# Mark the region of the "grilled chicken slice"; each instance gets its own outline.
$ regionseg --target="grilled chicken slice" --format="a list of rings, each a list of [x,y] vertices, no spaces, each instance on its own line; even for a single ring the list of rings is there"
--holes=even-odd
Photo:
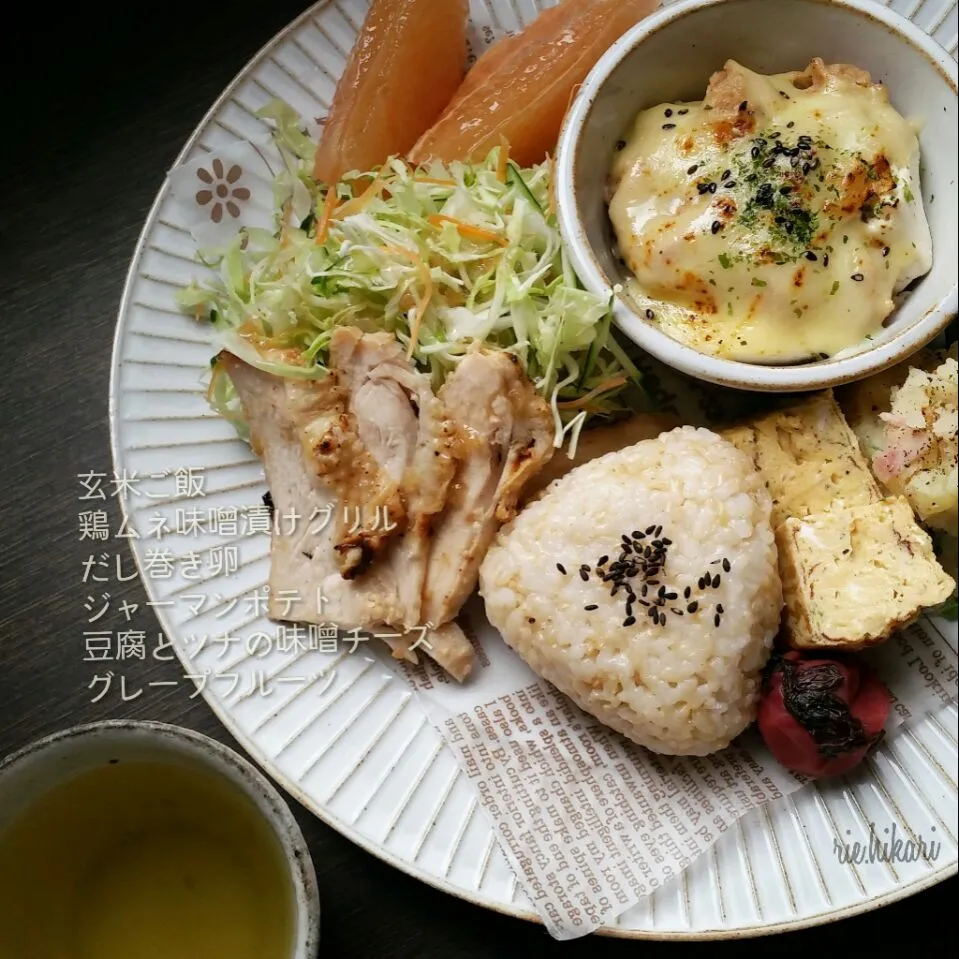
[[[451,428],[425,378],[409,369],[408,376],[395,373],[413,394],[419,417],[416,439],[401,475],[400,488],[407,505],[406,532],[383,549],[380,559],[361,576],[350,579],[342,577],[334,544],[336,525],[331,519],[341,513],[337,495],[313,460],[311,440],[322,434],[332,415],[341,417],[355,382],[332,372],[323,382],[304,382],[282,379],[256,369],[225,351],[218,358],[238,392],[250,426],[253,449],[262,460],[278,518],[271,540],[270,596],[267,614],[274,620],[401,632],[400,644],[408,650],[420,634],[407,632],[419,624],[429,548],[430,517],[442,508],[455,465],[449,451]],[[454,624],[427,633],[419,647],[460,682],[470,673],[475,654],[471,643]],[[356,407],[360,425],[372,411],[361,397]],[[370,446],[379,456],[388,445],[370,441]],[[292,530],[285,517],[299,517]],[[338,345],[344,352],[350,344],[342,340]],[[392,463],[385,467],[400,472]],[[384,381],[390,370],[382,369]]]
[[[525,485],[552,456],[554,432],[551,412],[511,354],[474,351],[463,358],[440,391],[439,398],[458,431],[453,451],[458,463],[445,510],[433,525],[433,538],[424,593],[422,621],[437,627],[450,621],[476,586],[478,568],[497,529],[512,518]]]
[[[341,507],[337,517],[335,543],[340,570],[346,579],[362,574],[395,536],[401,535],[407,523],[406,509],[400,487],[417,441],[417,413],[394,375],[415,376],[394,338],[386,334],[364,334],[358,330],[345,328],[335,332],[331,340],[329,366],[338,387],[327,415],[317,417],[305,428],[310,458],[318,473],[336,493]]]
[[[407,610],[401,600],[398,580],[403,570],[396,563],[382,562],[360,579],[348,580],[341,575],[333,545],[336,517],[339,507],[334,490],[324,480],[310,458],[308,438],[319,433],[323,421],[340,402],[340,387],[332,375],[320,382],[286,380],[254,368],[226,351],[219,354],[218,361],[234,383],[249,424],[253,449],[261,457],[278,519],[271,538],[270,594],[267,613],[274,620],[318,624],[332,624],[346,628],[364,628],[384,622],[417,624],[419,609]]]
[[[406,524],[405,506],[399,492],[399,477],[393,477],[362,442],[346,391],[335,377],[318,401],[312,416],[304,417],[302,437],[309,463],[316,474],[336,494],[339,504],[335,524],[334,548],[339,569],[344,578],[350,579],[364,572],[397,531],[402,531]]]
[[[471,672],[475,658],[475,650],[463,630],[454,620],[432,630],[428,630],[422,640],[418,631],[405,633],[399,636],[386,639],[394,658],[404,660],[418,666],[417,652],[421,649],[456,680],[462,683]]]
[[[356,532],[342,531],[336,540],[344,575],[355,575],[369,567],[392,536],[403,533],[400,548],[406,572],[402,579],[403,600],[411,609],[420,602],[426,570],[431,518],[443,508],[455,465],[451,450],[453,433],[440,401],[433,394],[428,376],[416,372],[397,341],[390,333],[364,333],[352,327],[336,330],[330,343],[330,365],[344,391],[354,444],[362,451],[354,467],[342,457],[328,476],[342,503],[353,508],[349,518],[355,521],[357,508],[365,522]]]

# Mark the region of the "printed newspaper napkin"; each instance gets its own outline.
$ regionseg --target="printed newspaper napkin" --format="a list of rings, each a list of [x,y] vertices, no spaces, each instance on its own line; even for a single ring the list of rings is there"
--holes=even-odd
[[[510,865],[551,935],[558,939],[572,939],[594,931],[680,873],[747,812],[802,788],[808,781],[779,767],[755,732],[749,732],[725,751],[703,758],[678,758],[653,755],[629,742],[574,706],[567,698],[536,676],[485,621],[481,600],[474,598],[460,619],[477,648],[479,658],[474,676],[461,687],[431,665],[404,669],[422,705],[447,742],[471,784]],[[906,721],[938,711],[957,698],[957,653],[931,622],[923,620],[867,656],[894,694],[886,735]]]

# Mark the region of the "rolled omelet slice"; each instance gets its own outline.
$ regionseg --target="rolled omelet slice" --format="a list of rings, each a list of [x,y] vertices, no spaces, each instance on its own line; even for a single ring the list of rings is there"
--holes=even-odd
[[[780,569],[787,609],[783,630],[793,648],[858,650],[885,640],[893,631],[914,621],[926,607],[935,606],[949,598],[956,585],[936,560],[930,536],[916,522],[910,503],[901,495],[874,503],[786,520],[776,531]]]

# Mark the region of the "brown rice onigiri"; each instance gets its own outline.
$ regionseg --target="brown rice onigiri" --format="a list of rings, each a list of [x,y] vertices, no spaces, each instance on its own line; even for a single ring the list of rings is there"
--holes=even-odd
[[[779,624],[782,599],[769,496],[758,473],[739,450],[709,430],[684,426],[584,464],[557,481],[497,536],[480,569],[480,589],[489,619],[510,646],[539,674],[599,721],[656,753],[703,756],[724,748],[754,720],[762,674]]]

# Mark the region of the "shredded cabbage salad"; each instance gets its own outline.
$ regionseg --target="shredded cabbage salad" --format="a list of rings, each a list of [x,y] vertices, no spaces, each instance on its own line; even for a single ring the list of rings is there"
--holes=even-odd
[[[181,307],[199,320],[213,323],[216,344],[263,370],[285,377],[318,378],[327,374],[328,343],[337,325],[393,332],[418,368],[430,373],[435,390],[474,343],[515,354],[540,393],[551,402],[559,447],[568,436],[572,453],[581,428],[590,416],[608,416],[644,403],[639,372],[611,331],[611,304],[584,290],[573,272],[562,245],[552,201],[550,161],[524,170],[509,160],[507,145],[494,149],[483,163],[434,163],[417,168],[395,158],[374,172],[348,174],[332,187],[312,181],[314,146],[293,109],[276,101],[260,112],[275,123],[274,137],[284,165],[274,184],[275,230],[242,229],[226,249],[200,251],[200,260],[215,270],[214,279],[192,284],[178,295]],[[207,395],[212,406],[246,436],[241,407],[227,375],[214,364]]]

